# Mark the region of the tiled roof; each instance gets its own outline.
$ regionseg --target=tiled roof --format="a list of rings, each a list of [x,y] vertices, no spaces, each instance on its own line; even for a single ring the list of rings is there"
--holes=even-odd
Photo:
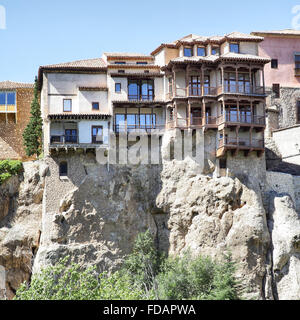
[[[233,39],[244,40],[248,40],[263,41],[263,37],[261,37],[249,34],[245,34],[240,32],[233,32],[224,36],[226,37],[224,38],[235,40]]]
[[[154,58],[150,55],[143,54],[139,53],[123,52],[104,52],[103,54],[108,57],[116,58],[125,57],[130,57],[147,58],[152,59]]]
[[[94,58],[96,59],[92,59],[78,60],[70,62],[55,64],[43,66],[40,68],[47,69],[68,68],[106,68],[106,64],[104,60],[101,58]]]
[[[280,30],[264,31],[256,31],[251,33],[251,34],[256,35],[289,35],[300,36],[300,30],[288,29],[282,29],[284,30]]]
[[[230,52],[229,52],[220,56],[220,58],[242,60],[252,60],[259,61],[267,63],[271,61],[270,60],[269,58],[265,58],[260,56],[248,54],[241,54]]]
[[[9,81],[3,81],[1,82],[0,83],[0,89],[11,89],[28,88],[33,88],[34,86],[34,84],[29,83],[25,83]]]

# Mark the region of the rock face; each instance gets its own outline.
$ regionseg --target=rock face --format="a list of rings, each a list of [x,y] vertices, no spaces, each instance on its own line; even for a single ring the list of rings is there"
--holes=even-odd
[[[260,196],[245,186],[237,179],[225,178],[213,178],[199,173],[199,168],[189,159],[182,161],[174,161],[164,164],[164,169],[162,175],[163,187],[157,199],[157,205],[162,208],[169,215],[168,226],[170,233],[170,254],[179,254],[188,249],[195,255],[208,255],[218,259],[222,257],[226,250],[230,250],[234,260],[239,262],[237,276],[243,280],[243,290],[251,293],[248,297],[262,297],[262,285],[265,272],[266,255],[270,239],[268,231],[265,213]]]
[[[0,265],[3,271],[2,276],[4,273],[6,287],[5,294],[8,299],[12,298],[15,292],[22,282],[31,278],[33,259],[38,247],[41,227],[42,207],[42,203],[44,179],[48,168],[38,162],[28,162],[24,164],[24,177],[13,177],[0,187],[0,261]]]
[[[61,199],[58,211],[54,213],[44,212],[45,217],[51,215],[51,218],[44,218],[48,222],[43,224],[43,236],[34,266],[35,272],[39,271],[41,267],[56,262],[62,257],[68,255],[75,261],[84,266],[92,264],[97,266],[98,270],[112,269],[119,265],[126,254],[130,253],[137,234],[150,229],[153,234],[157,233],[156,223],[152,214],[156,211],[155,200],[160,181],[159,175],[160,169],[156,167],[141,166],[137,167],[113,166],[108,171],[106,166],[95,166],[88,167],[88,173],[81,183]]]

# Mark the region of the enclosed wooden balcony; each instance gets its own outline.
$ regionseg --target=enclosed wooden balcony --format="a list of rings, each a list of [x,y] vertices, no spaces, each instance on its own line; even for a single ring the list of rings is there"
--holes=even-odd
[[[217,122],[218,126],[223,128],[224,127],[232,127],[236,126],[247,127],[254,127],[258,129],[263,129],[265,126],[265,117],[263,116],[254,115],[242,113],[231,113],[222,114],[222,115],[218,117]]]
[[[256,86],[250,85],[250,83],[245,84],[247,85],[242,84],[230,83],[231,84],[225,83],[224,82],[224,86],[219,86],[218,88],[218,92],[219,94],[223,93],[228,94],[232,94],[253,95],[265,95],[265,90],[264,86]]]
[[[261,155],[264,151],[264,140],[262,139],[249,139],[241,138],[237,137],[237,138],[226,137],[226,138],[219,139],[217,149],[217,157],[221,157],[225,155],[226,151],[231,151],[233,155],[234,154],[237,154],[238,151],[244,151],[244,154],[247,156],[249,152],[256,151],[257,151],[258,155]]]

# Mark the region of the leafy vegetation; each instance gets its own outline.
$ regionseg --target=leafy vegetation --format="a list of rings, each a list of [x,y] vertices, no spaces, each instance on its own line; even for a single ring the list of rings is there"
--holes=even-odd
[[[23,169],[22,162],[17,160],[2,160],[4,161],[0,161],[0,185],[10,178],[11,176],[19,174]]]
[[[39,100],[38,84],[37,79],[35,79],[34,96],[31,106],[31,116],[28,124],[24,131],[23,136],[23,141],[26,153],[27,156],[31,156],[36,155],[38,159],[42,152],[42,122],[40,105]]]
[[[127,257],[121,270],[110,274],[105,272],[97,276],[95,268],[88,268],[82,271],[79,265],[69,262],[69,256],[61,260],[57,265],[45,268],[41,273],[33,276],[30,286],[25,283],[17,291],[15,299],[20,300],[111,300],[169,299],[180,300],[186,299],[208,300],[233,300],[239,298],[236,290],[237,282],[234,276],[235,266],[231,259],[230,253],[226,255],[224,261],[220,263],[213,262],[210,258],[204,257],[192,258],[189,252],[182,257],[167,258],[156,250],[154,242],[149,231],[138,235],[132,253]]]

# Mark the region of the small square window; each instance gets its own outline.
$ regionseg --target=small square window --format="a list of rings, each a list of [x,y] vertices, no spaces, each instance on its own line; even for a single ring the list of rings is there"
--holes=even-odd
[[[297,123],[300,123],[300,100],[298,100],[297,103]]]
[[[92,109],[95,110],[99,110],[99,102],[92,102]]]
[[[205,47],[198,47],[197,50],[197,55],[200,56],[206,56],[206,52]]]
[[[239,53],[239,44],[237,43],[230,43],[230,52],[237,53]]]
[[[140,65],[147,65],[149,63],[145,62],[138,62],[135,64]]]
[[[72,110],[72,100],[70,99],[64,99],[63,102],[63,111],[66,112],[71,112]]]
[[[211,52],[212,55],[219,55],[219,47],[212,47]]]
[[[118,73],[125,73],[125,70],[118,70]]]
[[[127,63],[123,61],[117,61],[113,64],[124,65]]]
[[[121,91],[121,83],[115,83],[115,92],[120,93]]]
[[[273,69],[277,69],[278,67],[278,60],[276,59],[272,59],[271,62],[271,68]]]
[[[184,56],[188,57],[192,57],[193,56],[192,52],[192,48],[188,47],[185,47],[184,50]]]

